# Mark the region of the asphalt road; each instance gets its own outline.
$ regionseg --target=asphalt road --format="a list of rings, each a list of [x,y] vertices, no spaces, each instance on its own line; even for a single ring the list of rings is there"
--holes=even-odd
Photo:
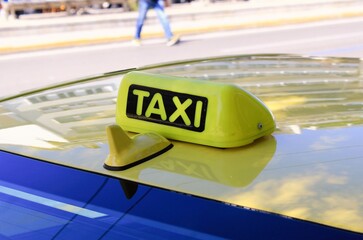
[[[7,96],[48,85],[76,79],[96,74],[128,68],[179,60],[240,54],[271,53],[288,53],[318,56],[363,57],[363,18],[353,18],[349,19],[336,20],[289,26],[252,29],[190,36],[183,36],[180,44],[173,47],[166,47],[163,39],[146,40],[141,47],[134,47],[128,42],[50,50],[4,55],[0,55],[1,76],[0,87],[0,97]]]

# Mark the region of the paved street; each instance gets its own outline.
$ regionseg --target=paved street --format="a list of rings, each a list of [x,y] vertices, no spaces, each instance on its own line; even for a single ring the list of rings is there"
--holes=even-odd
[[[1,68],[0,87],[0,97],[7,96],[34,89],[97,74],[129,68],[172,61],[240,54],[277,53],[285,53],[320,56],[363,57],[363,11],[358,0],[350,0],[343,2],[336,0],[297,0],[292,3],[286,0],[257,0],[253,1],[203,5],[199,2],[193,5],[178,5],[167,10],[174,30],[182,35],[181,43],[173,47],[166,47],[161,28],[152,12],[145,28],[142,47],[135,47],[131,45],[133,26],[137,13],[133,12],[120,14],[92,15],[69,17],[37,18],[33,19],[26,16],[24,19],[0,22],[0,64]],[[120,23],[126,24],[128,22],[130,26],[119,27]],[[79,26],[87,29],[80,30]]]
[[[264,27],[283,26],[328,20],[363,17],[362,0],[273,0],[229,1],[208,1],[196,0],[190,3],[175,4],[165,9],[174,32],[186,36],[229,30],[251,29]],[[41,14],[21,15],[19,19],[5,19],[0,17],[0,54],[12,53],[22,51],[28,51],[108,43],[118,43],[122,41],[130,41],[133,37],[137,12],[125,12],[116,9],[116,12],[101,11],[97,14],[75,15],[70,16],[55,14]],[[150,10],[142,34],[143,39],[163,38],[164,34],[154,11]]]
[[[287,53],[318,56],[363,57],[363,33],[362,29],[363,23],[363,18],[351,18],[353,19],[335,20],[296,25],[233,31],[196,35],[183,37],[181,43],[174,47],[166,47],[163,39],[153,39],[145,41],[143,46],[135,47],[126,42],[41,51],[4,55],[0,56],[0,64],[2,68],[2,78],[0,92],[0,96],[9,95],[47,85],[66,81],[96,74],[128,68],[173,61],[197,58],[239,54],[274,53]]]

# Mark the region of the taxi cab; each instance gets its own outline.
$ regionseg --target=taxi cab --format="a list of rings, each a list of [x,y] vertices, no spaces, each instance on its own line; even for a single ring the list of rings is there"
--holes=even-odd
[[[175,62],[111,72],[0,99],[0,239],[363,239],[363,60],[354,58],[312,57],[278,54],[232,56]]]

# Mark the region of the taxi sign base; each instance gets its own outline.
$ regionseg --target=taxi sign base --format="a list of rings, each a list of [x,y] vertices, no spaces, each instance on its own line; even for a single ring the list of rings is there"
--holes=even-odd
[[[167,139],[160,135],[155,133],[149,133],[139,134],[131,138],[127,135],[123,129],[118,125],[111,125],[106,128],[110,152],[104,164],[105,168],[112,171],[118,171],[125,170],[129,168],[137,165],[153,158],[169,150],[173,146]]]

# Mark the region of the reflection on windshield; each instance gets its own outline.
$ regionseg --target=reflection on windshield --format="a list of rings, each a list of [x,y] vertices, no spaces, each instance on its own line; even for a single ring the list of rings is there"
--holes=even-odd
[[[35,147],[39,148],[50,149],[57,148],[57,143],[65,143],[69,141],[61,137],[53,132],[39,126],[39,125],[30,124],[28,125],[24,125],[18,126],[2,129],[0,129],[0,144],[18,145]],[[53,141],[56,144],[52,144]]]
[[[103,82],[94,84],[85,84],[47,91],[37,94],[26,96],[10,101],[4,102],[0,107],[2,113],[1,117],[0,140],[1,144],[7,144],[26,145],[34,147],[47,148],[62,148],[93,138],[99,138],[104,139],[104,130],[106,125],[114,123],[115,113],[115,105],[119,81],[111,81],[107,78]],[[15,141],[21,136],[21,140]]]
[[[353,230],[363,232],[363,194],[362,177],[363,161],[362,144],[363,127],[326,129],[318,131],[310,130],[304,130],[299,137],[292,137],[288,135],[280,135],[277,141],[277,153],[274,158],[254,182],[242,191],[237,191],[230,195],[229,201],[233,203],[242,203],[253,208],[271,209],[271,211],[294,217],[314,220],[318,219],[325,224]]]
[[[246,56],[238,59],[232,58],[222,61],[206,61],[174,66],[174,65],[151,69],[147,70],[154,73],[159,73],[215,81],[229,82],[240,86],[258,96],[270,109],[276,117],[279,132],[300,133],[302,128],[315,129],[329,127],[361,125],[363,121],[361,117],[363,112],[363,92],[362,65],[358,59],[328,58],[303,58],[298,56],[284,55],[276,57],[275,55],[260,55],[255,56]]]
[[[147,168],[140,172],[140,178],[147,182],[152,182],[163,181],[169,184],[178,184],[181,182],[193,182],[195,178],[203,180],[206,185],[216,183],[234,187],[245,187],[252,183],[255,178],[259,175],[273,157],[276,150],[276,141],[274,137],[270,136],[259,139],[254,143],[244,147],[228,149],[220,149],[201,146],[194,146],[189,144],[185,144],[188,149],[188,153],[182,152],[186,150],[181,147],[173,149],[173,155],[166,157],[156,163],[150,162]],[[181,157],[186,155],[189,157]]]
[[[337,59],[303,58],[295,56],[270,56],[259,55],[196,62],[192,62],[146,68],[141,70],[157,73],[216,81],[230,82],[238,85],[253,93],[268,105],[275,116],[278,128],[277,132],[300,134],[302,129],[315,129],[329,127],[361,125],[363,121],[361,117],[363,112],[363,97],[362,79],[360,75],[360,61],[352,59]],[[9,129],[25,125],[36,125],[41,129],[59,137],[63,141],[59,141],[53,137],[48,139],[45,137],[41,140],[51,142],[52,148],[56,146],[60,148],[77,143],[85,144],[91,139],[105,140],[104,129],[106,125],[114,123],[116,97],[122,74],[110,77],[100,77],[98,81],[50,90],[6,101],[0,103],[0,116],[1,124],[0,129]],[[6,134],[0,132],[0,137],[2,144],[13,144],[10,140],[6,143],[8,132]],[[33,143],[29,140],[28,146],[46,147],[46,144],[41,145]],[[96,147],[93,143],[89,147]]]

